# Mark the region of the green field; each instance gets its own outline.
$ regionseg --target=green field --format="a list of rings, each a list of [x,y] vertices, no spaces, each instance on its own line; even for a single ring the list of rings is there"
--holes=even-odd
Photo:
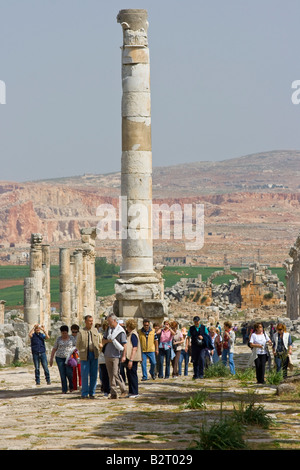
[[[29,275],[29,266],[0,266],[0,300],[6,300],[6,307],[15,306],[23,306],[23,285],[14,286],[1,289],[1,280],[12,280],[23,279]],[[218,270],[223,270],[219,267],[191,267],[174,266],[170,267],[164,267],[163,276],[165,280],[165,287],[171,287],[183,277],[190,278],[197,277],[200,273],[202,276],[202,280],[206,281],[211,274]],[[114,285],[117,275],[98,275],[96,278],[96,288],[99,292],[96,294],[103,297],[114,294]],[[51,300],[54,304],[59,302],[59,266],[51,266]],[[270,268],[273,274],[277,274],[280,280],[285,283],[285,268]],[[232,276],[228,275],[224,275],[216,278],[213,282],[217,284],[227,283]],[[241,268],[236,268],[232,267],[231,271],[241,271]]]

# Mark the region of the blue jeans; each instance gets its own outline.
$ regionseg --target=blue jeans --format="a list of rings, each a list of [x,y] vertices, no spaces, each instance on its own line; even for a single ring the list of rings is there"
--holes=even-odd
[[[227,356],[229,360],[229,364],[230,372],[232,375],[235,375],[235,367],[233,357],[233,353],[228,349],[223,349],[222,354],[222,361],[225,366],[227,365]]]
[[[67,358],[64,358],[56,357],[56,360],[61,380],[62,390],[63,393],[66,393],[68,389],[68,382],[70,391],[73,390],[73,368],[69,366],[65,363],[66,359]]]
[[[93,396],[95,395],[97,382],[98,368],[98,359],[95,358],[94,353],[90,352],[89,351],[87,360],[81,360],[81,372],[82,386],[81,395],[82,397]]]
[[[40,385],[40,362],[42,366],[44,371],[45,377],[47,383],[50,383],[50,374],[49,372],[46,353],[32,353],[34,366],[35,368],[35,378],[36,384]]]
[[[147,379],[148,378],[147,373],[147,358],[149,358],[150,362],[150,375],[153,377],[155,374],[156,359],[155,352],[142,352],[142,377],[143,379]]]
[[[213,356],[212,355],[213,364],[217,363],[218,361],[219,363],[219,359],[220,359],[218,354],[217,349],[214,349]]]
[[[188,373],[189,355],[190,354],[183,349],[181,350],[181,354],[179,359],[178,372],[180,376],[182,373],[182,365],[183,361],[185,362],[184,367],[184,375],[187,376],[188,374]]]
[[[165,368],[165,378],[169,378],[170,374],[170,370],[171,352],[171,348],[166,349],[160,348],[159,349],[159,378],[163,378],[163,370],[164,358],[166,359]]]
[[[276,354],[274,357],[275,362],[276,366],[276,372],[280,372],[282,369],[283,377],[286,378],[287,376],[287,369],[289,361],[288,357],[286,356],[284,357]]]

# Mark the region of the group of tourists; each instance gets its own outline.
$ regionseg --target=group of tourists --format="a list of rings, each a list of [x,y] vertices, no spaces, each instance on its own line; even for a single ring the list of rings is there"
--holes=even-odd
[[[187,376],[189,372],[189,363],[192,362],[194,380],[203,379],[205,368],[220,361],[229,368],[231,374],[235,376],[234,349],[237,328],[229,321],[225,321],[222,329],[219,323],[208,327],[201,323],[199,316],[194,316],[192,326],[180,328],[177,321],[165,320],[162,325],[158,323],[151,324],[147,318],[143,319],[143,327],[138,329],[136,319],[128,319],[125,324],[116,316],[111,314],[99,324],[93,325],[93,318],[90,314],[85,317],[85,325],[81,330],[78,325],[71,325],[71,335],[67,324],[60,327],[61,335],[56,339],[52,349],[49,364],[51,368],[55,358],[60,376],[62,392],[66,393],[81,389],[81,398],[95,398],[98,377],[100,378],[102,396],[110,399],[125,398],[135,398],[139,396],[138,364],[141,363],[142,381],[161,379],[167,379],[183,375]],[[287,333],[285,325],[280,322],[270,336],[264,330],[262,323],[256,323],[249,333],[248,345],[251,349],[249,365],[255,364],[257,383],[264,383],[265,367],[270,358],[270,348],[273,352],[277,371],[283,370],[283,377],[287,377],[287,369],[291,361],[292,345],[291,335]],[[51,384],[44,341],[50,337],[42,326],[36,324],[29,333],[35,370],[36,385],[40,385],[40,363],[43,368],[47,384]]]

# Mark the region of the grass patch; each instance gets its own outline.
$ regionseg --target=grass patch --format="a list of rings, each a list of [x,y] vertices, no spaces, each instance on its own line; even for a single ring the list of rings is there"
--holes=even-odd
[[[273,385],[279,385],[283,380],[283,376],[282,371],[277,372],[275,369],[271,369],[273,370],[268,371],[266,375],[266,380],[268,384]]]
[[[208,395],[208,393],[204,390],[199,390],[195,395],[191,396],[188,400],[182,407],[184,409],[205,409],[206,407],[206,402]]]
[[[223,377],[227,377],[231,376],[229,368],[224,365],[221,361],[217,362],[217,363],[209,365],[209,367],[205,369],[204,377],[207,378]]]
[[[268,429],[273,423],[274,425],[274,420],[268,415],[266,411],[262,405],[255,405],[254,401],[252,401],[248,404],[241,402],[238,408],[234,408],[233,415],[233,419],[239,423],[243,425],[256,425],[261,427],[264,429]]]
[[[203,424],[199,431],[199,440],[194,440],[189,448],[193,450],[242,450],[247,449],[247,445],[243,437],[244,429],[243,425],[229,418],[225,418],[218,422],[215,422],[211,425]]]
[[[247,369],[240,370],[236,370],[235,378],[240,381],[247,384],[252,381],[256,379],[255,369],[253,368],[245,368]]]

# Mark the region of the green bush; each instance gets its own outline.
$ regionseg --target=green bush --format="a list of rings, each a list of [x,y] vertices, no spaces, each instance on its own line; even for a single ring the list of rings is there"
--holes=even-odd
[[[268,300],[266,299],[272,299],[273,297],[273,292],[269,292],[269,293],[264,294],[264,299]]]
[[[255,368],[253,368],[249,367],[251,368],[241,369],[237,369],[236,371],[235,378],[243,382],[248,382],[256,379],[256,377]]]
[[[196,450],[244,450],[248,448],[243,437],[244,428],[243,425],[229,418],[226,418],[214,423],[210,426],[203,424],[200,429],[198,441],[194,440],[190,448]]]
[[[209,365],[209,367],[205,369],[205,375],[204,373],[205,378],[222,377],[227,377],[231,376],[229,368],[228,368],[220,361],[217,362],[217,363]]]
[[[258,425],[264,429],[268,429],[274,421],[267,413],[262,405],[257,405],[257,407],[253,401],[247,405],[243,402],[241,402],[237,410],[234,406],[233,419],[240,423],[244,425]]]
[[[283,375],[282,371],[277,372],[276,369],[273,369],[269,371],[268,372],[266,375],[266,380],[268,384],[275,385],[279,385],[283,380]]]

